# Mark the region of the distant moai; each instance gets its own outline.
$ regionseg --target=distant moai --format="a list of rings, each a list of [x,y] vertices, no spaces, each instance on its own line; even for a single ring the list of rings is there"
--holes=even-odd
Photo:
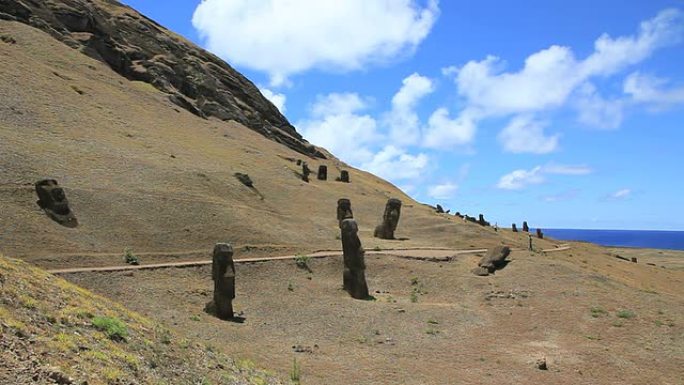
[[[353,213],[351,207],[351,203],[349,199],[345,198],[338,199],[337,210],[337,220],[341,229],[343,219],[353,219]]]
[[[544,239],[544,237],[543,233],[541,229],[537,228],[536,231],[537,237],[540,239]]]
[[[35,183],[35,188],[38,198],[37,203],[51,219],[65,227],[74,228],[78,226],[78,222],[74,214],[71,210],[64,190],[59,186],[57,181],[52,179],[41,180]]]
[[[213,298],[217,317],[224,320],[232,319],[234,315],[232,301],[235,297],[235,269],[233,259],[233,249],[231,245],[227,243],[217,243],[214,248],[213,252],[212,269],[212,278],[214,282],[214,294]]]
[[[529,227],[526,221],[523,222],[522,231],[525,232],[529,232]]]
[[[325,165],[320,165],[318,169],[317,178],[319,180],[326,181],[327,179],[327,166]]]
[[[340,172],[340,176],[337,180],[344,183],[350,183],[350,181],[349,172],[346,170],[341,170]]]
[[[479,214],[478,224],[482,226],[490,226],[490,223],[487,221],[485,219],[483,214]]]
[[[302,180],[308,183],[309,181],[309,175],[311,174],[311,170],[309,168],[307,163],[303,161],[302,166]]]
[[[436,212],[439,213],[444,213],[444,211],[443,207],[439,204],[437,204],[436,207]]]
[[[341,238],[343,250],[344,269],[343,274],[343,285],[345,290],[355,299],[365,299],[369,298],[369,293],[365,276],[365,265],[364,256],[365,252],[358,236],[358,226],[356,222],[353,218],[348,218],[341,221]]]
[[[508,246],[496,246],[488,251],[488,252],[481,260],[478,264],[478,267],[471,271],[476,275],[481,276],[486,276],[492,273],[496,270],[503,267],[506,263],[505,261],[509,254],[511,250]]]
[[[297,159],[296,164],[297,166],[301,166],[302,165],[302,161],[301,159]]]
[[[517,233],[518,231],[517,226],[514,222],[512,225],[512,232],[516,232]]]
[[[383,217],[382,223],[375,228],[374,235],[375,237],[383,239],[395,239],[394,234],[400,218],[400,214],[402,203],[399,199],[392,198],[387,201]]]

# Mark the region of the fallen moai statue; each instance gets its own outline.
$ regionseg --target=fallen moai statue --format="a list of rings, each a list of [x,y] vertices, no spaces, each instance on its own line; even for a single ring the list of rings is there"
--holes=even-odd
[[[481,260],[478,264],[478,267],[472,270],[475,275],[482,276],[486,276],[490,274],[494,273],[495,270],[502,268],[507,264],[506,259],[510,253],[510,248],[507,246],[496,246],[488,251],[488,252]]]
[[[57,181],[52,179],[47,179],[35,182],[35,189],[39,199],[37,203],[51,219],[65,227],[74,228],[78,226],[78,222],[74,214],[69,207],[69,203],[66,197],[64,190],[59,186]]]
[[[317,177],[318,180],[326,181],[327,179],[327,166],[325,165],[320,165],[318,170]]]
[[[234,175],[241,183],[247,187],[252,188],[254,187],[253,181],[251,179],[248,174],[240,173],[239,172],[234,174]]]
[[[232,319],[234,316],[232,301],[235,297],[235,269],[233,259],[233,249],[231,245],[226,243],[218,243],[214,246],[212,265],[212,278],[214,282],[214,293],[213,300],[217,317],[224,320]]]
[[[395,239],[394,234],[399,222],[402,203],[399,199],[392,198],[387,201],[383,217],[382,223],[375,228],[374,237],[384,239]]]
[[[353,219],[353,213],[351,208],[351,204],[350,200],[345,198],[338,199],[337,212],[337,220],[341,229],[343,219]]]
[[[344,269],[343,274],[343,285],[345,290],[355,299],[369,299],[369,293],[365,276],[365,263],[364,258],[365,252],[358,236],[358,225],[354,219],[349,218],[341,221],[341,238],[343,250]]]

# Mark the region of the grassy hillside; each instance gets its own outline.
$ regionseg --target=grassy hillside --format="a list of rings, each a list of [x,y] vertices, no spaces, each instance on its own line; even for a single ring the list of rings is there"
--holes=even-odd
[[[211,345],[220,341],[212,341],[206,345],[178,337],[166,328],[119,305],[25,263],[0,256],[0,328],[2,335],[0,342],[0,384],[54,383],[69,384],[161,384],[279,384],[284,383],[269,374],[254,368],[254,364],[248,361],[235,361],[217,352]]]
[[[39,30],[20,23],[0,20],[0,67],[0,94],[4,95],[0,111],[0,166],[3,176],[0,186],[0,212],[13,220],[0,228],[0,251],[45,266],[119,263],[123,248],[164,257],[203,255],[216,241],[231,241],[239,247],[252,246],[266,253],[340,248],[335,214],[337,198],[350,197],[365,245],[388,247],[428,246],[483,247],[503,241],[522,244],[527,240],[510,235],[508,240],[489,230],[446,215],[438,215],[429,207],[419,204],[392,185],[372,175],[347,166],[333,157],[326,160],[306,158],[313,171],[321,164],[328,165],[330,180],[303,183],[296,173],[302,170],[295,163],[302,155],[235,122],[202,119],[169,102],[167,95],[145,83],[126,80],[103,64],[67,46]],[[64,228],[51,221],[38,207],[32,183],[44,177],[56,178],[64,188],[81,226],[75,229]],[[387,198],[395,196],[404,202],[397,236],[409,240],[386,242],[372,240],[372,230],[380,221]],[[237,172],[249,174],[257,190],[246,188],[233,176]],[[333,181],[341,169],[349,169],[352,183],[348,184]]]

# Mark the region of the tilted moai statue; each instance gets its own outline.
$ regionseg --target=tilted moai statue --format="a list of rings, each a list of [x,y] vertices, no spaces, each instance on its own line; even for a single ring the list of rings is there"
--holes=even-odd
[[[337,180],[344,183],[350,183],[350,181],[349,172],[346,170],[341,170],[339,179]]]
[[[444,213],[444,211],[443,207],[439,204],[437,204],[436,207],[436,212],[439,213]]]
[[[214,282],[214,304],[218,318],[226,320],[234,317],[232,301],[235,297],[235,269],[233,259],[233,249],[231,245],[227,243],[217,243],[214,248],[213,252],[212,271],[212,278]]]
[[[375,228],[374,236],[383,239],[395,239],[394,234],[399,221],[402,202],[396,198],[392,198],[387,201],[383,217],[383,222]]]
[[[487,221],[485,219],[483,214],[479,214],[478,224],[482,226],[490,226],[490,223]]]
[[[71,210],[64,191],[58,184],[56,180],[50,179],[39,181],[35,183],[35,189],[39,199],[37,203],[51,219],[66,227],[74,228],[78,226],[78,222],[74,214]]]
[[[541,229],[537,228],[536,231],[537,237],[540,239],[544,239],[544,237],[543,233]]]
[[[504,266],[506,263],[505,261],[511,251],[509,247],[505,246],[498,246],[489,250],[488,252],[481,260],[478,264],[478,267],[472,270],[475,275],[482,276],[486,276],[492,273],[496,270]]]
[[[340,228],[341,228],[343,219],[349,219],[353,218],[353,213],[351,208],[351,204],[350,200],[345,198],[338,199],[337,212],[337,217]]]
[[[327,166],[325,165],[320,165],[318,169],[317,179],[320,180],[324,181],[327,180]]]
[[[523,224],[522,228],[523,232],[529,232],[529,227],[526,221],[524,221]]]
[[[512,232],[518,232],[517,226],[514,222],[512,225]]]
[[[307,163],[303,161],[302,166],[302,180],[308,183],[309,181],[309,175],[311,174],[311,170],[309,168]]]
[[[369,298],[369,293],[365,276],[365,265],[364,256],[365,252],[358,236],[358,226],[355,220],[351,218],[341,220],[341,238],[343,250],[344,269],[343,274],[343,285],[345,290],[355,299],[365,299]]]

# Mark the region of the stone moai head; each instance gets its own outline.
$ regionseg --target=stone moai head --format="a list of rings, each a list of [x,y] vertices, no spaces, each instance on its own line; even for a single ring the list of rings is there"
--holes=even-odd
[[[355,235],[358,233],[358,225],[356,221],[352,218],[346,218],[341,221],[341,225],[340,225],[342,233],[344,234]]]
[[[302,180],[306,182],[309,182],[309,176],[311,172],[306,162],[303,162],[302,165]]]
[[[327,180],[327,166],[325,165],[320,165],[318,169],[317,179],[320,180],[324,181]]]
[[[512,232],[518,232],[517,226],[514,222],[512,225]]]
[[[541,229],[537,228],[536,231],[537,236],[539,239],[543,239],[544,237],[543,233]]]
[[[350,200],[345,198],[338,199],[337,212],[337,218],[341,228],[341,222],[345,219],[353,218],[353,213],[351,208],[351,204]]]
[[[349,174],[347,170],[341,170],[340,179],[338,179],[342,182],[346,183],[350,183],[350,179]]]
[[[399,199],[391,198],[387,202],[383,218],[384,223],[388,226],[386,227],[393,232],[395,231],[399,221],[402,203]]]
[[[526,221],[524,221],[522,227],[523,232],[529,232],[529,227]]]
[[[227,243],[217,243],[214,248],[213,252],[212,267],[212,280],[217,281],[227,277],[235,277],[235,269],[233,259],[234,252],[232,246]]]
[[[35,189],[39,199],[37,203],[46,213],[50,218],[64,226],[73,228],[78,226],[78,222],[74,214],[70,209],[69,204],[64,191],[54,179],[47,179],[35,182]]]

